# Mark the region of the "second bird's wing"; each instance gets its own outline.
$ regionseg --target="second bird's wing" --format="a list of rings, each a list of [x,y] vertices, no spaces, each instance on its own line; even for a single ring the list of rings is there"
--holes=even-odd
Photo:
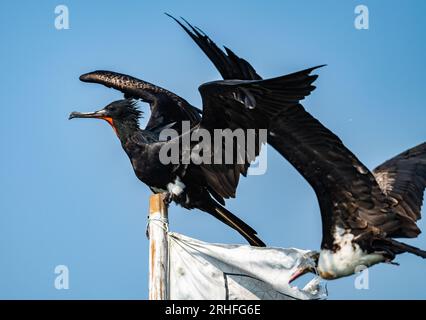
[[[402,215],[406,216],[416,222],[421,216],[421,208],[423,200],[423,195],[426,185],[426,143],[423,143],[402,153],[385,162],[376,168],[373,173],[377,181],[384,192],[388,197],[394,200],[394,210],[396,210]]]
[[[193,26],[183,18],[182,19],[187,25],[187,26],[169,14],[166,14],[177,22],[206,55],[215,66],[223,78],[224,79],[256,80],[262,79],[257,73],[250,63],[236,55],[233,51],[226,47],[224,47],[226,52],[222,50],[200,29]]]

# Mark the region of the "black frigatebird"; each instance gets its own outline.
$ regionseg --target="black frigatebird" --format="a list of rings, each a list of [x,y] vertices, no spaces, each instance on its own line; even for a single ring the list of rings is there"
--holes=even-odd
[[[316,192],[320,205],[323,227],[323,237],[318,263],[318,272],[323,278],[332,279],[349,275],[355,272],[358,266],[370,266],[379,262],[391,262],[397,253],[410,252],[425,258],[426,252],[395,240],[392,238],[415,238],[420,232],[415,222],[420,218],[424,190],[426,186],[426,142],[404,152],[379,166],[371,172],[344,146],[340,139],[300,107],[291,109],[285,108],[279,115],[271,121],[269,143],[285,157],[307,180]],[[247,61],[238,57],[228,47],[223,51],[200,29],[191,25],[185,20],[186,26],[174,17],[170,16],[179,24],[201,49],[215,66],[224,79],[260,80],[261,78]],[[308,271],[313,271],[308,268],[299,270],[294,276],[293,280]]]
[[[183,99],[168,91],[146,82],[126,75],[104,71],[99,71],[80,76],[83,81],[101,83],[123,91],[127,99],[114,102],[99,111],[88,113],[72,112],[69,118],[96,118],[106,120],[114,129],[125,151],[129,157],[136,175],[140,180],[150,187],[153,192],[167,192],[176,203],[188,209],[197,208],[210,214],[236,230],[252,245],[264,246],[254,230],[224,207],[225,200],[235,196],[240,174],[246,176],[249,165],[260,152],[260,148],[249,151],[237,140],[235,148],[244,152],[233,158],[233,162],[214,163],[216,148],[224,148],[221,153],[225,155],[228,151],[222,144],[213,146],[210,151],[211,160],[200,164],[189,163],[169,164],[165,165],[160,159],[160,150],[168,149],[171,144],[181,141],[186,134],[202,136],[201,131],[206,129],[213,137],[215,129],[265,129],[269,127],[269,121],[283,108],[295,106],[315,89],[312,84],[318,76],[310,74],[316,68],[312,68],[272,79],[255,81],[233,80],[216,81],[201,85],[199,89],[203,103],[203,117],[199,121],[199,111]],[[188,119],[191,124],[189,132],[182,132],[180,138],[167,141],[160,141],[158,136],[160,129],[174,127],[176,122]],[[137,123],[142,113],[136,108],[135,101],[129,98],[138,98],[151,104],[152,114],[146,129],[141,129]],[[198,144],[192,144],[191,149],[197,148]],[[242,163],[237,159],[243,159]]]

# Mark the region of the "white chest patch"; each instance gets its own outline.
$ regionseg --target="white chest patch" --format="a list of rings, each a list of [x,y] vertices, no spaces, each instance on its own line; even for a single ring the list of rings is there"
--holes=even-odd
[[[178,175],[173,183],[168,183],[167,187],[168,191],[176,196],[179,196],[184,190],[186,186],[185,185],[180,179]]]
[[[335,252],[328,250],[321,250],[318,265],[318,271],[321,277],[325,279],[334,279],[350,275],[356,272],[362,266],[368,267],[383,261],[386,259],[380,254],[369,254],[361,249],[358,244],[352,242],[355,236],[347,230],[337,227],[336,227],[334,235],[335,242],[340,248]]]

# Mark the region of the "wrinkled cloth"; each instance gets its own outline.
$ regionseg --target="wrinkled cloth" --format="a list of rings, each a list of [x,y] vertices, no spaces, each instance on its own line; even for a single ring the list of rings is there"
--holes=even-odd
[[[203,300],[254,300],[258,299],[267,300],[322,299],[326,298],[326,291],[320,282],[319,277],[315,277],[302,289],[290,285],[289,280],[299,267],[307,265],[314,266],[314,262],[311,257],[312,251],[303,250],[292,248],[254,247],[246,245],[213,244],[204,242],[176,233],[169,232],[168,236],[169,242],[169,297],[173,300],[181,299],[186,300],[198,299]]]

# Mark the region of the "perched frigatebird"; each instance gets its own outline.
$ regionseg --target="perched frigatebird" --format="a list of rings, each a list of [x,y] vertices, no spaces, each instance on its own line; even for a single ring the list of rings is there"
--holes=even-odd
[[[421,217],[421,209],[426,181],[426,142],[404,152],[379,166],[371,172],[344,146],[340,139],[310,115],[300,106],[285,109],[271,121],[269,143],[285,157],[307,180],[316,192],[320,205],[323,228],[323,236],[317,270],[323,278],[333,279],[349,275],[355,272],[358,266],[370,266],[379,262],[391,262],[398,253],[409,252],[425,258],[426,252],[395,240],[392,238],[415,238],[420,232],[415,222]],[[218,47],[204,32],[185,21],[187,26],[172,17],[198,45],[216,67],[224,79],[260,80],[261,78],[247,61],[238,57],[229,49],[225,47],[225,52]],[[313,271],[308,268],[299,270],[294,276],[293,280],[308,271]]]
[[[121,91],[126,99],[139,99],[145,102],[149,103],[151,111],[150,117],[144,130],[144,134],[150,137],[150,142],[154,142],[159,139],[159,135],[163,129],[174,129],[181,133],[182,128],[181,124],[185,121],[189,122],[191,128],[199,125],[201,118],[201,110],[189,104],[186,100],[167,90],[145,81],[124,74],[108,71],[95,71],[81,76],[80,80],[84,82],[101,84],[114,89]],[[252,245],[264,246],[264,243],[256,237],[256,233],[253,229],[220,205],[216,203],[213,205],[210,203],[199,206],[199,209],[209,212],[240,232]],[[208,173],[213,177],[209,183],[222,183],[224,188],[235,189],[238,183],[238,174],[234,179],[233,185],[229,188],[229,183],[220,176],[214,178],[214,172]],[[235,190],[229,192],[224,196],[217,195],[211,187],[209,191],[217,201],[224,205],[224,198],[235,197]],[[141,116],[140,112],[135,109],[133,102],[127,101],[112,103],[116,106],[124,104],[132,105],[128,112],[135,118]],[[113,121],[112,117],[102,117],[106,120],[114,127],[118,135],[120,135],[117,125],[120,121]],[[235,55],[231,58],[238,60],[241,65],[245,64],[248,69],[255,73],[254,69],[249,64]],[[158,188],[147,183],[155,193],[164,191],[164,189]],[[242,173],[245,176],[247,169],[245,168]],[[232,80],[232,76],[226,78]],[[86,117],[82,113],[80,117]],[[134,127],[137,125],[133,124],[130,126]],[[187,204],[184,207],[190,208]],[[132,160],[133,168],[135,166]]]
[[[299,72],[267,80],[251,81],[228,80],[211,82],[201,85],[199,89],[203,102],[203,117],[198,121],[199,111],[173,93],[143,81],[125,75],[103,71],[99,71],[81,76],[82,81],[103,83],[122,90],[128,99],[113,102],[101,110],[89,113],[72,112],[69,118],[94,118],[106,120],[114,129],[122,145],[130,160],[137,177],[155,192],[167,192],[170,199],[187,209],[197,208],[210,214],[236,230],[252,245],[265,246],[257,236],[255,230],[224,208],[225,200],[235,196],[240,174],[246,175],[249,165],[260,152],[260,148],[247,152],[237,139],[235,149],[244,150],[240,157],[233,157],[233,163],[222,162],[218,163],[214,159],[217,148],[222,148],[224,156],[228,151],[224,145],[213,145],[210,150],[210,160],[199,164],[191,163],[165,164],[160,160],[161,150],[169,149],[169,145],[176,143],[176,139],[164,141],[159,140],[159,133],[157,129],[173,127],[175,122],[186,116],[191,124],[189,132],[181,132],[177,143],[187,134],[202,136],[201,131],[206,130],[213,136],[216,129],[257,129],[269,128],[269,120],[283,108],[294,106],[311,93],[315,88],[312,84],[318,76],[310,74],[316,68],[311,68]],[[150,103],[153,114],[146,129],[140,129],[138,122],[141,114],[135,105],[134,96]],[[190,150],[197,148],[199,144],[193,143]],[[244,159],[240,163],[237,158]],[[185,150],[179,149],[181,153]]]

